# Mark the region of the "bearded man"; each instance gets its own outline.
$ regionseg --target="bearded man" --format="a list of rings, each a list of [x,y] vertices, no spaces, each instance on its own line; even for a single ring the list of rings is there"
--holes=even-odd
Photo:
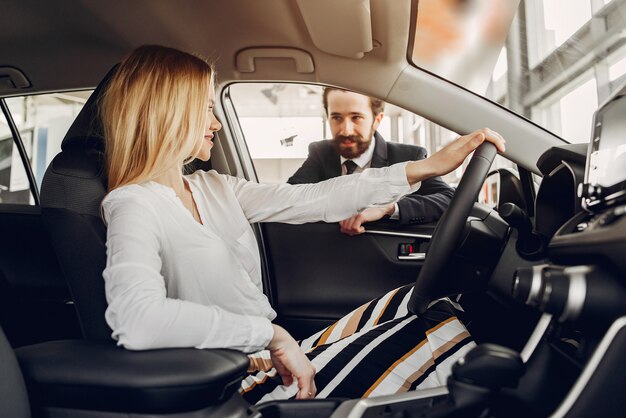
[[[287,182],[291,184],[314,183],[338,176],[359,173],[370,167],[382,167],[405,161],[423,159],[427,157],[427,151],[422,147],[385,141],[377,131],[384,115],[384,102],[379,99],[340,89],[327,87],[323,94],[323,105],[328,118],[333,139],[314,142],[309,145],[309,155],[303,164]],[[353,235],[364,232],[363,223],[375,221],[385,216],[398,220],[401,225],[419,224],[438,220],[446,209],[455,190],[438,177],[433,177],[423,182],[417,191],[388,206],[367,208],[359,214],[340,223],[342,233]]]

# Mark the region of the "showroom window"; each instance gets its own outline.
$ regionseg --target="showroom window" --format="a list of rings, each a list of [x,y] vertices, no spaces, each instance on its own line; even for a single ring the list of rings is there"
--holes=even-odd
[[[494,68],[498,64],[499,76],[504,73],[502,50],[512,20],[516,12],[515,3],[509,0],[477,0],[470,2],[455,2],[436,0],[420,0],[417,5],[417,12],[414,23],[415,27],[414,42],[409,52],[413,63],[450,81],[482,95],[488,90]]]
[[[62,139],[92,91],[81,92],[60,93],[15,97],[5,99],[12,118],[18,128],[34,177],[37,189],[39,189],[46,169],[51,160],[59,152]],[[0,203],[34,204],[35,202],[30,190],[30,185],[26,170],[23,164],[6,119],[3,114],[0,120]]]
[[[590,0],[525,0],[528,34],[529,66],[534,67],[538,64],[552,52],[572,37],[592,16],[591,4]]]
[[[621,78],[626,74],[626,48],[622,48],[620,51],[612,55],[609,59],[609,66],[608,70],[609,76],[609,80],[612,82],[618,81]]]
[[[588,142],[590,137],[593,114],[597,108],[598,104],[596,80],[589,73],[569,85],[567,90],[563,90],[537,106],[533,109],[534,115],[533,119],[540,120],[541,124],[571,143],[577,143]]]
[[[506,105],[505,101],[507,90],[508,81],[507,78],[508,69],[507,56],[507,48],[503,46],[495,66],[493,72],[486,96],[493,99],[501,104]]]
[[[259,181],[267,183],[284,183],[300,167],[307,157],[309,144],[315,141],[332,138],[323,109],[322,100],[323,87],[315,85],[290,83],[238,83],[230,86],[228,94],[232,101]],[[385,107],[385,115],[378,129],[379,133],[388,141],[418,145],[424,147],[431,153],[439,149],[458,135],[406,110],[387,103]],[[444,178],[451,184],[456,184],[462,174],[462,168]]]
[[[415,39],[408,51],[414,64],[447,79],[508,108],[572,142],[588,142],[593,114],[598,106],[626,82],[626,48],[623,44],[623,29],[626,25],[626,0],[521,0],[517,9],[510,8],[517,3],[506,0],[478,0],[471,2],[444,2],[436,0],[420,0],[414,21]],[[431,19],[432,15],[445,16],[445,19]]]

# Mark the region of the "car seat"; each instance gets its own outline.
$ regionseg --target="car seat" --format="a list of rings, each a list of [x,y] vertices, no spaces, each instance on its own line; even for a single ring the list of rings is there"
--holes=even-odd
[[[30,408],[25,384],[17,361],[13,351],[1,328],[0,329],[0,375],[3,377],[0,380],[0,411],[10,417],[19,418],[30,416]]]
[[[103,137],[98,115],[98,102],[115,67],[97,87],[70,128],[62,143],[62,151],[54,158],[44,176],[41,193],[42,218],[73,299],[84,340],[52,341],[16,349],[31,401],[31,409],[37,415],[70,417],[74,416],[105,417],[152,414],[176,416],[201,411],[202,416],[223,416],[226,410],[245,410],[244,401],[235,393],[249,364],[248,356],[235,350],[198,350],[191,348],[139,351],[129,351],[117,346],[111,337],[111,331],[103,317],[107,306],[102,275],[106,260],[106,228],[100,217],[100,204],[106,192],[106,180],[103,168]],[[18,385],[7,396],[15,401],[11,408],[22,411],[23,398]],[[15,377],[15,367],[7,372]],[[6,389],[0,389],[0,396],[4,395]]]
[[[111,330],[103,317],[107,306],[102,275],[106,260],[106,230],[100,215],[100,204],[106,193],[106,178],[103,165],[104,141],[98,115],[98,102],[116,68],[115,66],[105,77],[90,97],[65,136],[61,145],[61,152],[51,161],[42,180],[41,195],[42,219],[51,239],[53,247],[72,296],[83,335],[85,339],[111,340]]]

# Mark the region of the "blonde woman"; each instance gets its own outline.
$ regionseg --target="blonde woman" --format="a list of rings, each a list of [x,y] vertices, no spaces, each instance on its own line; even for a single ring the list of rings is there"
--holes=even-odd
[[[338,334],[324,330],[299,344],[284,329],[271,323],[276,315],[262,290],[260,257],[250,222],[338,222],[373,204],[389,204],[418,187],[422,179],[452,171],[484,140],[492,141],[503,152],[503,138],[487,129],[460,138],[428,159],[369,170],[359,175],[346,176],[311,185],[264,185],[210,171],[182,175],[182,165],[194,158],[209,160],[215,132],[222,127],[213,114],[214,98],[213,72],[210,65],[198,57],[177,50],[156,46],[143,46],[131,52],[120,65],[103,96],[101,111],[106,141],[106,162],[109,192],[103,202],[103,215],[107,224],[107,262],[104,274],[108,304],[106,319],[119,345],[134,350],[174,347],[231,348],[251,354],[251,370],[262,370],[244,380],[241,391],[252,402],[294,397],[298,399],[329,396],[374,396],[395,390],[378,379],[389,374],[388,368],[420,344],[442,320],[451,336],[465,335],[462,349],[472,345],[462,324],[455,318],[453,309],[443,302],[432,308],[446,313],[420,319],[406,313],[407,286],[382,297],[386,306],[394,306],[394,311],[377,311],[377,321],[370,321],[365,307],[338,322],[333,330],[342,329]],[[397,348],[393,357],[362,355],[364,361],[355,363],[352,352],[373,339],[392,342]],[[450,364],[434,364],[434,369],[415,388],[443,384]],[[376,378],[377,387],[360,390],[362,381]],[[428,356],[433,357],[431,345],[425,344]],[[410,363],[401,363],[413,373]],[[368,378],[364,379],[362,369],[367,369]]]

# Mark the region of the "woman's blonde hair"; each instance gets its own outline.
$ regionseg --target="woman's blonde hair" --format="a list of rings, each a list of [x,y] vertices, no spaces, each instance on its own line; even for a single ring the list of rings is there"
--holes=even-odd
[[[142,46],[131,52],[120,65],[105,91],[100,105],[105,141],[106,164],[109,191],[127,184],[149,181],[171,169],[191,161],[201,149],[209,104],[208,93],[213,87],[213,69],[207,62],[198,57],[175,49],[158,46]]]

